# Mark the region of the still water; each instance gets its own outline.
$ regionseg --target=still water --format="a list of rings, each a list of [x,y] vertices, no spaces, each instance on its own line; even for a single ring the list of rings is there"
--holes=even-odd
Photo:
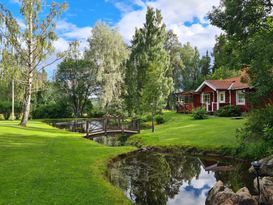
[[[108,173],[108,177],[112,184],[122,189],[127,197],[135,204],[148,205],[204,205],[208,192],[217,180],[221,180],[229,187],[236,191],[240,188],[245,186],[252,190],[253,190],[252,184],[253,178],[248,172],[249,164],[240,162],[221,159],[187,156],[180,153],[161,153],[153,151],[142,151],[135,154],[130,154],[123,158],[115,161],[109,165]],[[210,167],[214,167],[214,171],[207,171],[205,170]],[[219,165],[217,167],[213,166],[217,164]]]

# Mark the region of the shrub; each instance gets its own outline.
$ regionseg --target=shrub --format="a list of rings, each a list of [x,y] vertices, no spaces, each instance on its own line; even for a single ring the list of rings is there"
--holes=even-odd
[[[206,119],[208,117],[207,114],[206,110],[203,108],[197,108],[193,110],[192,115],[193,119],[196,120]]]
[[[239,140],[241,145],[239,149],[240,152],[248,157],[262,157],[273,153],[273,105],[261,109],[253,110],[249,115],[245,127],[237,131],[237,136]]]
[[[155,118],[156,123],[158,124],[162,124],[166,122],[165,118],[161,115],[156,115]]]
[[[42,105],[37,108],[36,109],[32,111],[32,117],[35,119],[54,118],[67,118],[72,116],[72,112],[71,111],[66,104],[56,103],[49,103],[51,104]]]
[[[11,104],[11,102],[5,101],[1,101],[0,104],[0,113],[3,114],[5,120],[8,120],[10,116],[12,107]]]
[[[92,110],[92,111],[88,113],[88,117],[95,118],[102,118],[106,113],[104,111],[96,110]]]
[[[216,113],[216,115],[220,116],[221,117],[236,117],[241,116],[242,113],[241,112],[240,108],[237,106],[227,105],[225,106],[220,108]]]

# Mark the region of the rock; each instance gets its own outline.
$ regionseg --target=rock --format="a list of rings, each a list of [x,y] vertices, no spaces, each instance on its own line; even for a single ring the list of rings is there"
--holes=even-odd
[[[235,193],[239,196],[239,200],[238,204],[243,205],[258,205],[258,203],[256,199],[254,199],[256,198],[252,196],[249,191],[246,187],[244,187],[242,188]]]
[[[261,163],[260,174],[262,176],[272,176],[273,178],[273,155],[269,156],[258,161]],[[254,169],[252,166],[249,170],[250,173],[256,174]]]
[[[223,182],[219,180],[220,181],[217,181],[215,185],[212,187],[208,193],[208,196],[206,200],[206,205],[211,205],[213,200],[214,199],[216,194],[219,192],[225,191],[224,190],[225,188]]]
[[[273,177],[264,177],[260,179],[260,192],[261,190],[260,202],[266,204],[273,204]],[[257,183],[257,179],[255,179],[254,182],[254,186],[257,192],[258,192]]]
[[[209,190],[208,196],[206,201],[206,205],[258,205],[258,204],[254,197],[251,196],[248,189],[244,187],[245,188],[240,189],[237,193],[235,193],[230,189],[225,187],[223,183],[224,182],[218,181],[210,191]]]

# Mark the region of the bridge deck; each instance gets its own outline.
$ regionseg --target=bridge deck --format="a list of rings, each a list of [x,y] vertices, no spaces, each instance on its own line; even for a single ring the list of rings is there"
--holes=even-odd
[[[102,135],[109,134],[113,134],[117,133],[122,134],[122,133],[129,134],[135,134],[139,133],[138,131],[134,130],[107,130],[106,132],[102,130],[103,131],[92,132],[88,134],[89,135],[85,137],[91,138]]]

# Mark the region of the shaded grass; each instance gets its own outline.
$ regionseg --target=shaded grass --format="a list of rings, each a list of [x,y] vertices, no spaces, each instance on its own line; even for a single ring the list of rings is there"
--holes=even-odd
[[[0,168],[0,204],[63,204],[67,205],[72,204],[130,204],[121,191],[111,185],[104,176],[107,159],[122,153],[135,149],[131,147],[106,147],[86,139],[83,139],[81,135],[53,128],[45,124],[38,121],[31,121],[28,128],[17,127],[18,122],[0,121],[0,157],[1,161]]]
[[[193,120],[191,115],[185,115],[179,114],[172,112],[167,112],[163,115],[167,120],[166,124],[158,125],[154,134],[149,129],[145,130],[140,134],[133,136],[129,139],[129,143],[140,145],[149,146],[179,146],[201,148],[199,149],[210,150],[228,148],[233,148],[239,145],[236,139],[236,129],[243,126],[245,119],[236,120],[236,119],[212,116],[207,119],[203,120]]]

